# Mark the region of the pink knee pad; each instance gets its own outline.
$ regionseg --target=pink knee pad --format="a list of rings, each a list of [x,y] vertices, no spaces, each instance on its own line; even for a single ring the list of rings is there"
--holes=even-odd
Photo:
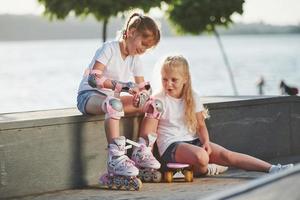
[[[155,97],[150,97],[148,101],[147,101],[143,107],[143,112],[145,112],[145,117],[157,119],[159,119],[163,111],[163,106],[162,102],[158,99],[153,98]]]
[[[124,116],[123,106],[121,101],[120,100],[120,99],[114,97],[108,96],[105,100],[102,105],[102,110],[106,113],[105,115],[105,119],[111,118],[115,119],[119,119]]]

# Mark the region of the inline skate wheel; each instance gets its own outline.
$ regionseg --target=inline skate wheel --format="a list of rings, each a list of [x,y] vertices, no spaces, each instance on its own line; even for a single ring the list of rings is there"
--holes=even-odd
[[[112,189],[113,185],[113,182],[110,178],[107,183],[108,188],[111,189]]]
[[[130,190],[131,186],[130,185],[130,180],[129,182],[126,178],[124,181],[124,185],[126,190]]]
[[[157,183],[160,182],[161,182],[162,176],[161,172],[157,171],[156,170],[153,174],[153,180],[152,178],[153,182]]]
[[[151,182],[152,176],[151,178],[151,173],[144,173],[143,177],[141,178],[146,182]]]
[[[132,180],[132,186],[134,190],[140,190],[142,187],[142,181],[140,179],[136,178]]]

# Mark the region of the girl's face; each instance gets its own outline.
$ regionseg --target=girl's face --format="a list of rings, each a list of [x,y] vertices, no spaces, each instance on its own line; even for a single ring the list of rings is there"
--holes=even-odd
[[[153,37],[149,37],[145,38],[139,33],[134,29],[132,29],[128,31],[128,37],[126,41],[127,49],[129,55],[140,55],[146,52],[146,50],[150,48],[154,45],[154,41]]]
[[[166,70],[166,69],[162,71],[162,83],[164,91],[170,96],[176,98],[180,98],[182,97],[183,89],[184,86],[187,81],[182,75],[182,73],[180,73],[178,69],[176,70],[170,70],[172,69]]]

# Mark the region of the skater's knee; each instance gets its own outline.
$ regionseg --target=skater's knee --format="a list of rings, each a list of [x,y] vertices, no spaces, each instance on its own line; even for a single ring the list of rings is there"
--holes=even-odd
[[[124,116],[123,104],[122,103],[120,99],[113,97],[108,96],[105,100],[102,105],[102,109],[105,113],[105,118],[108,119],[108,118],[119,119]]]
[[[203,167],[208,165],[209,161],[209,157],[206,151],[201,149],[201,150],[198,151],[195,155],[195,164],[200,167]]]

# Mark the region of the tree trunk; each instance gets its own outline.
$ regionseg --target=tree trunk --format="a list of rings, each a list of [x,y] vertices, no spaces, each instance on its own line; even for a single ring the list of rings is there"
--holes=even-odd
[[[228,60],[227,56],[223,47],[223,45],[219,34],[215,28],[213,28],[214,35],[215,35],[219,46],[222,54],[225,65],[229,74],[230,79],[234,94],[235,95],[237,96],[238,94],[237,88],[235,83],[233,73]]]
[[[102,35],[103,42],[105,42],[107,38],[107,30],[108,18],[105,18],[103,22]]]

